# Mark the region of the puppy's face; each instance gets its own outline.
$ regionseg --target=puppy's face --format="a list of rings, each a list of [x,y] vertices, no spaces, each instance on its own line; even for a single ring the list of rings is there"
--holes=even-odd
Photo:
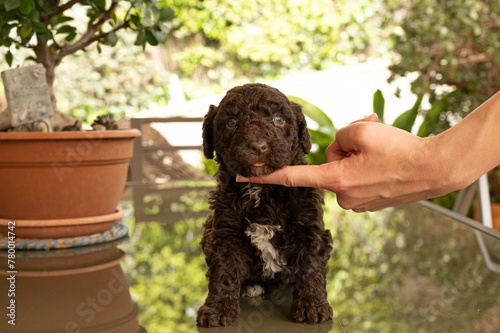
[[[262,84],[249,84],[229,90],[218,106],[211,106],[205,118],[203,126],[203,143],[204,153],[207,158],[212,158],[215,150],[218,162],[224,165],[228,172],[232,174],[238,173],[244,176],[258,176],[270,173],[286,165],[304,164],[304,154],[308,153],[311,147],[310,137],[307,128],[301,106],[288,100],[283,94],[276,89]]]

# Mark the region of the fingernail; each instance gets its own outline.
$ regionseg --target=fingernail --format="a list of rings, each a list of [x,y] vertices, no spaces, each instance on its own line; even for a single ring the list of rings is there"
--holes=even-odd
[[[240,175],[236,175],[236,182],[249,182],[249,179],[244,177]]]

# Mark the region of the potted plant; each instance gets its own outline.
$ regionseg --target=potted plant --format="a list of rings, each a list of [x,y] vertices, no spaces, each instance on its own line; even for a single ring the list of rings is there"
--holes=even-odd
[[[57,109],[53,86],[56,68],[64,58],[95,44],[99,50],[102,45],[115,46],[118,40],[117,31],[128,29],[137,33],[135,44],[144,48],[147,44],[156,45],[165,41],[168,33],[168,23],[173,17],[173,10],[168,7],[162,7],[155,1],[140,0],[130,1],[79,0],[59,1],[27,0],[8,0],[0,2],[0,44],[4,49],[5,60],[11,67],[17,55],[12,48],[29,50],[32,54],[26,59],[43,65],[44,72],[54,116],[47,121],[53,131],[47,132],[23,132],[9,131],[11,120],[7,112],[0,112],[0,132],[0,150],[0,183],[2,187],[0,194],[0,232],[7,233],[8,222],[16,220],[16,235],[22,238],[22,227],[66,225],[70,228],[74,225],[89,225],[93,233],[107,227],[121,214],[116,208],[125,184],[129,159],[132,155],[132,142],[141,132],[134,130],[80,131],[80,123]],[[112,118],[100,118],[96,127],[111,129],[115,127]],[[85,13],[87,22],[79,22],[76,13]],[[83,228],[75,228],[79,235],[89,233]],[[97,223],[102,226],[96,229]]]

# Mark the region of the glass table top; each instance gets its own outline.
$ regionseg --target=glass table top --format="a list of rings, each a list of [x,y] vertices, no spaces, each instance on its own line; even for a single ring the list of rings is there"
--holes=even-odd
[[[290,319],[291,289],[270,289],[261,297],[241,297],[241,313],[236,322],[226,327],[209,329],[196,326],[196,313],[207,295],[206,265],[199,244],[208,210],[207,197],[210,189],[203,185],[180,187],[139,185],[126,187],[120,206],[126,212],[122,222],[129,227],[128,237],[115,242],[69,250],[39,251],[16,251],[18,271],[15,281],[15,326],[9,323],[10,290],[12,286],[5,268],[8,254],[4,251],[0,256],[1,281],[0,286],[0,332],[299,332],[498,332],[500,327],[500,242],[494,238],[416,204],[370,213],[358,214],[338,208],[333,194],[326,195],[324,220],[334,239],[327,278],[328,299],[334,311],[334,319],[319,325],[296,324]]]

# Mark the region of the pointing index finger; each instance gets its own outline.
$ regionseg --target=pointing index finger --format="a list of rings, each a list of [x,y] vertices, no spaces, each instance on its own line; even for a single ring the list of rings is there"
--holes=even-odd
[[[311,187],[326,188],[324,183],[325,173],[323,166],[309,165],[300,165],[296,166],[287,166],[276,171],[270,174],[258,177],[251,177],[247,178],[237,175],[237,181],[240,182],[248,181],[253,183],[266,184],[272,184],[281,185],[289,187]]]

